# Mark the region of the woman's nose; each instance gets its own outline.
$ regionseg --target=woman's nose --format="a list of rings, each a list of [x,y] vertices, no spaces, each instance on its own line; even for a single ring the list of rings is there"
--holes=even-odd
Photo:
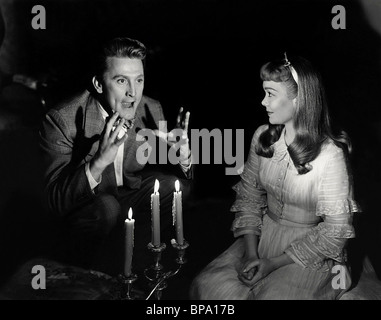
[[[261,104],[266,107],[268,104],[267,97],[265,96],[262,101]]]

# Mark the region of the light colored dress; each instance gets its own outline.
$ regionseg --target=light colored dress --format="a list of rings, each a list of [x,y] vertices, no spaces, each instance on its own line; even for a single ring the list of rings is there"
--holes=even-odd
[[[206,266],[191,284],[190,299],[212,300],[281,299],[299,300],[310,299],[338,299],[351,285],[350,273],[346,265],[346,248],[347,240],[355,235],[352,223],[353,213],[361,211],[353,198],[352,183],[343,151],[330,140],[324,143],[318,157],[310,163],[313,168],[309,173],[299,175],[293,163],[284,140],[284,129],[279,140],[273,145],[274,153],[272,158],[261,157],[254,152],[259,136],[269,126],[263,125],[258,128],[253,137],[249,154],[240,181],[233,187],[236,192],[236,199],[231,209],[235,216],[232,226],[233,235],[238,238],[228,249]],[[250,289],[237,278],[238,272],[242,266],[245,247],[243,235],[252,233],[259,236],[258,252],[259,258],[270,258],[286,253],[296,262],[280,267],[258,282]]]

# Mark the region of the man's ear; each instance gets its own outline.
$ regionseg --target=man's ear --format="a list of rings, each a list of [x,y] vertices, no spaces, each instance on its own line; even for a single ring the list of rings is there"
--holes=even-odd
[[[95,76],[92,78],[92,82],[94,87],[99,94],[101,94],[103,91],[102,87],[102,83],[98,80],[97,76]]]

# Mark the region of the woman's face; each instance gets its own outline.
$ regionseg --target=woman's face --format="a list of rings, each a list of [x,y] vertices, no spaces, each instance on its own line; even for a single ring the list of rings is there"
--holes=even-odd
[[[269,122],[272,124],[293,124],[293,119],[296,99],[290,99],[287,94],[287,90],[286,85],[282,82],[267,81],[263,81],[263,88],[265,92],[265,96],[261,103],[265,107],[269,117]]]

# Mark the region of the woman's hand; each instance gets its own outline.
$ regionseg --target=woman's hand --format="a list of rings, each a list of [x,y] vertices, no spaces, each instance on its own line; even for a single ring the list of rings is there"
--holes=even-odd
[[[243,283],[249,287],[252,287],[256,282],[265,277],[277,268],[276,264],[270,259],[263,259],[253,258],[246,261],[243,266],[241,271],[238,276],[238,277]]]
[[[272,272],[277,269],[283,266],[294,263],[294,262],[287,254],[283,253],[282,255],[268,259],[265,258],[261,259],[255,258],[257,257],[247,259],[243,265],[242,270],[237,277],[246,285],[252,287],[255,283],[264,278]]]

